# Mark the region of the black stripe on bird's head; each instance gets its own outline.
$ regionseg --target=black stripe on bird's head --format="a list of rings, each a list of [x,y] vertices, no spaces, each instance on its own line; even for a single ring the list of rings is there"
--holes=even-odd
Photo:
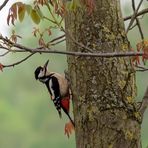
[[[40,67],[37,67],[34,73],[35,74],[35,78],[37,81],[40,77],[39,78],[41,72],[42,74],[43,71],[43,67],[39,66]]]

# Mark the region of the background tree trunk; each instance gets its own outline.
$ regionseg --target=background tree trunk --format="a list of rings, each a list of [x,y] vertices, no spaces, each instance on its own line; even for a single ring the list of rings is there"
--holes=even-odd
[[[136,95],[135,78],[135,72],[133,68],[129,57],[121,58],[109,58],[75,57],[68,56],[68,60],[69,76],[70,76],[74,107],[74,115],[76,127],[75,126],[76,134],[76,144],[77,148],[141,148],[140,136],[141,120],[134,101]],[[95,52],[101,52],[128,51],[130,48],[125,31],[123,20],[121,13],[119,0],[96,0],[95,10],[91,16],[82,8],[78,9],[74,12],[69,12],[65,19],[65,23],[66,31],[79,42],[91,48]],[[88,51],[75,44],[70,38],[67,34],[67,51],[77,51],[88,52]]]

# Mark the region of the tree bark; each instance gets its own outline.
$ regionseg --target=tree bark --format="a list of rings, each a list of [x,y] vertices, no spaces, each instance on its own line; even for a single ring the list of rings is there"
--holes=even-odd
[[[136,107],[134,99],[136,95],[135,72],[132,66],[131,60],[129,57],[115,58],[102,58],[82,57],[80,56],[76,57],[68,56],[68,68],[73,98],[74,114],[75,123],[76,143],[76,148],[141,148],[140,134],[141,118],[139,113]],[[77,41],[92,49],[92,52],[104,52],[127,51],[131,49],[126,35],[123,20],[121,13],[119,0],[96,0],[94,12],[90,15],[84,8],[79,8],[75,11],[69,11],[65,19],[65,26],[67,34],[66,42],[68,51],[75,51],[88,52],[87,50],[79,46],[72,41],[71,36]]]

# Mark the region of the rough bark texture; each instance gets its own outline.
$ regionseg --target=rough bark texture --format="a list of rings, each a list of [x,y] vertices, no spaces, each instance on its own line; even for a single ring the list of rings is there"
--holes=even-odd
[[[73,97],[75,126],[76,140],[76,147],[79,148],[141,148],[140,135],[140,116],[135,106],[134,99],[136,95],[135,78],[135,72],[131,63],[130,58],[102,58],[80,57],[73,57],[69,56],[68,59],[69,76],[71,81],[71,86]],[[129,44],[126,36],[121,13],[119,0],[96,0],[96,8],[91,16],[82,8],[78,9],[74,12],[69,12],[65,18],[66,29],[77,41],[93,49],[93,52],[101,52],[124,51],[129,50]],[[83,49],[77,45],[67,35],[67,51],[78,51],[87,52],[87,50]]]

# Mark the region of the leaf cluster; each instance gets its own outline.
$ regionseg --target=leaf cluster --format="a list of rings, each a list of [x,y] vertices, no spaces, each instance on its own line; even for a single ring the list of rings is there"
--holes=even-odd
[[[14,22],[18,19],[21,23],[24,20],[25,14],[26,13],[30,16],[32,20],[35,24],[39,24],[41,19],[43,18],[43,15],[39,7],[37,7],[37,6],[33,8],[31,5],[20,2],[17,2],[15,3],[10,7],[9,12],[7,18],[7,24],[9,25],[10,23],[14,25],[15,25]]]
[[[144,53],[143,55],[140,60],[140,57],[141,56],[137,56],[139,55],[133,57],[132,61],[135,66],[137,66],[141,64],[141,62],[139,61],[142,61],[145,66],[147,59],[148,61],[148,40],[143,40],[145,41],[142,41],[136,44],[138,45],[136,45],[137,49],[136,49],[138,52],[143,51]]]

